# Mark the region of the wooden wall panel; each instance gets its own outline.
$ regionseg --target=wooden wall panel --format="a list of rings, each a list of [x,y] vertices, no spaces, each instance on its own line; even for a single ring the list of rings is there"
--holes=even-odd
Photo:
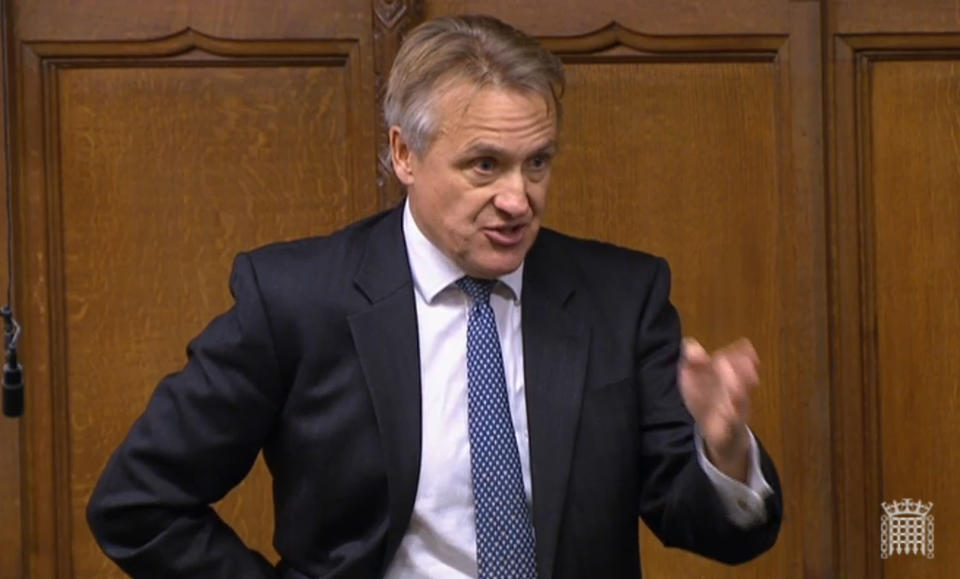
[[[0,576],[20,577],[23,573],[21,503],[19,434],[20,424],[19,419],[13,419],[0,415],[0,524]]]
[[[911,497],[935,503],[931,512],[937,522],[935,558],[929,561],[919,557],[890,557],[884,564],[885,577],[946,576],[960,564],[960,556],[950,546],[960,543],[960,530],[950,522],[960,520],[960,453],[955,452],[955,441],[960,439],[960,298],[960,136],[960,51],[945,60],[878,61],[871,69],[869,174],[873,223],[877,377],[883,498],[889,500]]]
[[[381,0],[372,0],[374,35],[374,79],[377,104],[382,104],[385,95],[387,82],[394,58],[406,33],[423,20],[423,1]],[[377,172],[377,185],[380,195],[380,202],[382,209],[397,205],[405,197],[405,191],[393,171],[389,159],[389,149],[388,128],[378,108],[378,127],[375,144],[378,153]]]
[[[0,413],[0,577],[21,577],[23,573],[21,498],[20,439],[21,422],[19,418],[8,418]],[[3,207],[0,220],[0,240],[4,240],[4,249],[0,251],[0,299],[7,304],[8,272],[8,253],[6,249],[8,230],[7,223],[6,194],[4,190],[3,199]],[[8,167],[5,155],[0,154],[0,184],[6,184]],[[8,103],[6,96],[0,90],[0,112]],[[9,65],[4,59],[0,59],[0,66],[5,73]],[[5,120],[0,116],[0,131],[4,128]],[[13,307],[15,315],[21,315],[14,302]],[[8,37],[7,30],[3,30],[4,42]]]
[[[30,577],[97,577],[122,576],[95,547],[83,515],[87,498],[107,458],[141,410],[159,378],[182,365],[184,344],[213,316],[229,306],[228,271],[235,253],[271,241],[329,232],[379,209],[374,141],[376,111],[371,45],[373,32],[370,7],[334,12],[332,3],[292,14],[293,2],[271,11],[266,2],[239,12],[216,13],[215,4],[156,8],[157,23],[186,21],[186,29],[160,39],[145,37],[134,25],[147,6],[126,6],[96,25],[91,9],[81,42],[52,33],[33,41],[48,23],[31,20],[32,6],[19,12],[16,43],[18,70],[18,218],[25,232],[23,266],[26,325],[32,329],[23,349],[33,363],[23,465],[28,489],[25,538]],[[261,461],[251,476],[217,508],[253,547],[272,554],[272,512],[269,480]],[[237,23],[223,39],[195,30],[198,22],[219,29]],[[50,2],[57,21],[75,8]]]
[[[949,521],[957,517],[960,499],[953,487],[960,460],[950,441],[956,436],[954,387],[958,381],[957,345],[958,310],[956,264],[958,255],[957,150],[958,57],[960,53],[960,27],[955,3],[921,0],[908,4],[860,0],[829,2],[823,27],[831,73],[825,76],[830,187],[829,204],[832,375],[838,575],[856,577],[949,576],[960,560],[950,546],[956,539]],[[881,503],[906,498],[934,502],[935,559],[898,555],[881,559]]]
[[[368,42],[372,31],[370,3],[353,0],[288,0],[181,0],[157,3],[153,0],[12,0],[12,9],[15,38],[40,40],[69,39],[76,41],[137,40],[165,37],[190,28],[218,38],[244,40],[355,38]],[[400,6],[408,6],[411,0],[377,0],[382,3]]]
[[[859,356],[838,370],[859,375],[861,388],[842,397],[840,403],[863,413],[863,468],[847,474],[843,488],[853,495],[863,519],[840,519],[851,530],[861,527],[865,561],[848,561],[849,569],[861,564],[875,576],[946,576],[958,563],[958,555],[948,547],[958,539],[951,525],[941,523],[935,533],[935,559],[895,555],[880,560],[880,503],[909,498],[934,503],[933,520],[947,522],[960,516],[960,497],[953,483],[960,474],[960,458],[950,442],[959,434],[955,418],[960,406],[953,392],[960,381],[960,364],[957,357],[960,304],[956,263],[960,257],[960,207],[955,194],[960,178],[957,158],[960,127],[960,51],[956,47],[925,50],[929,38],[866,37],[849,39],[856,72],[857,139],[855,152],[859,168],[856,210],[844,199],[840,209],[857,212],[847,218],[858,223],[858,236],[839,234],[840,249],[849,252],[858,247],[859,280],[854,288],[849,270],[837,272],[843,290],[837,300],[858,305],[861,333]],[[860,441],[847,424],[847,440]],[[840,347],[854,349],[854,344],[840,343]]]
[[[517,3],[510,0],[427,0],[423,11],[426,18],[456,13],[487,13],[505,19],[529,34],[540,36],[566,35],[587,34],[614,21],[627,28],[651,34],[672,36],[730,34],[785,34],[790,28],[789,22],[794,2],[778,0],[632,0],[604,0],[586,3],[581,0],[537,0]]]
[[[82,512],[109,453],[119,444],[160,378],[183,364],[183,345],[231,301],[225,284],[236,251],[276,240],[332,231],[356,213],[354,206],[361,196],[350,194],[350,157],[340,144],[349,140],[349,71],[343,62],[322,66],[68,68],[58,77],[61,156],[64,285],[66,290],[66,371],[69,383],[71,511],[76,575],[104,577],[104,560],[96,551]],[[269,477],[261,470],[220,509],[252,547],[269,552],[272,538],[272,513]]]

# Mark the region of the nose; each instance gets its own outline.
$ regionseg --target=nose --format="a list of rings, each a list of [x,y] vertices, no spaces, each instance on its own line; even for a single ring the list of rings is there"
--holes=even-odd
[[[526,189],[527,185],[526,180],[521,170],[515,170],[508,173],[504,174],[502,178],[501,189],[494,198],[494,206],[499,210],[507,214],[512,218],[518,218],[524,216],[528,211],[530,207]]]

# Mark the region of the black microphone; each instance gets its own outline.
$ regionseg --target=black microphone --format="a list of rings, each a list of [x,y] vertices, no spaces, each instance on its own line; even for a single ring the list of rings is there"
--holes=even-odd
[[[3,392],[2,407],[4,415],[10,417],[18,417],[22,415],[24,407],[23,382],[23,369],[17,358],[16,348],[9,350],[6,357],[6,361],[3,370],[2,388]]]
[[[20,329],[9,307],[5,306],[0,310],[0,315],[4,320],[4,332],[6,352],[6,361],[3,369],[2,388],[3,392],[2,403],[2,410],[4,415],[10,417],[18,417],[22,415],[24,407],[23,382],[23,369],[18,359],[17,352],[17,343],[19,339]]]
[[[17,344],[20,334],[20,326],[16,321],[12,312],[14,280],[14,248],[12,199],[13,193],[12,171],[5,170],[5,179],[7,254],[7,266],[8,270],[7,291],[7,305],[0,309],[0,315],[4,320],[4,344],[6,352],[6,361],[3,369],[2,386],[2,413],[10,418],[22,415],[24,408],[23,381],[23,369],[17,358]],[[2,121],[3,156],[7,168],[12,167],[9,107],[4,105],[0,110]],[[0,0],[0,54],[5,62],[9,61],[7,50],[7,33],[8,29],[7,10],[7,2]],[[3,95],[9,95],[9,67],[4,66],[0,78]]]

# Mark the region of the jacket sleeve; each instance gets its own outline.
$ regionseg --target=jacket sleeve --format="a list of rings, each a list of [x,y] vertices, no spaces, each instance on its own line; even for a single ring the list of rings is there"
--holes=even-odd
[[[750,560],[771,547],[777,538],[782,516],[782,498],[779,480],[771,459],[758,441],[762,474],[774,491],[765,501],[767,516],[764,521],[743,529],[732,522],[716,489],[697,461],[694,437],[694,422],[684,404],[677,385],[677,375],[681,341],[679,317],[669,300],[670,274],[666,262],[661,260],[642,316],[637,338],[637,359],[641,433],[641,470],[643,474],[638,502],[641,518],[666,546],[682,548],[725,563],[734,564]]]
[[[285,392],[281,382],[269,322],[249,257],[241,254],[235,261],[230,283],[235,306],[212,322],[187,348],[188,361],[183,370],[164,379],[157,387],[147,407],[108,462],[87,506],[87,519],[103,551],[133,578],[264,578],[277,576],[273,567],[262,555],[247,548],[233,530],[210,507],[248,474],[284,400]]]

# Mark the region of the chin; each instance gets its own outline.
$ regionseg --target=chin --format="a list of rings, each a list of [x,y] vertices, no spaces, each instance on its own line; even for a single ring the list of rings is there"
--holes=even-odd
[[[500,277],[515,271],[521,266],[532,243],[532,239],[520,245],[506,250],[487,246],[482,252],[474,252],[475,259],[463,259],[459,264],[461,268],[469,276],[486,279],[491,279]]]
[[[489,279],[497,278],[510,273],[518,269],[523,261],[522,255],[520,258],[500,259],[488,261],[488,262],[472,264],[471,268],[472,272],[465,269],[469,275],[482,278]]]

